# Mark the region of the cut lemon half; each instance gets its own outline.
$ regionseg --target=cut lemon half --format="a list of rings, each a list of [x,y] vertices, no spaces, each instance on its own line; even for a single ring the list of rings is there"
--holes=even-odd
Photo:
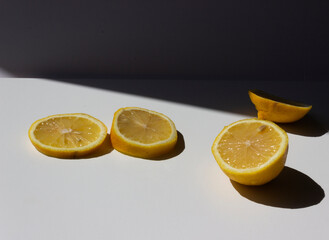
[[[46,117],[36,121],[32,124],[28,132],[30,140],[37,150],[49,156],[61,158],[72,158],[81,157],[95,151],[104,141],[107,135],[107,127],[99,120],[89,115],[80,113],[74,113],[72,114],[59,114]]]
[[[261,185],[266,183],[277,177],[284,167],[288,149],[288,137],[285,131],[274,123],[270,121],[255,119],[247,119],[243,120],[240,120],[225,127],[216,138],[212,146],[212,152],[218,164],[223,171],[231,180],[247,185]]]
[[[125,107],[127,108],[122,108],[116,111],[113,118],[110,136],[113,148],[125,154],[142,158],[148,158],[157,157],[169,152],[174,148],[177,141],[177,132],[173,121],[163,114],[153,111],[137,107]]]
[[[301,103],[296,102],[285,99],[272,95],[260,90],[252,90],[248,91],[250,99],[255,106],[258,112],[258,118],[260,119],[269,120],[274,122],[283,123],[287,123],[294,122],[302,118],[311,110],[312,106]]]

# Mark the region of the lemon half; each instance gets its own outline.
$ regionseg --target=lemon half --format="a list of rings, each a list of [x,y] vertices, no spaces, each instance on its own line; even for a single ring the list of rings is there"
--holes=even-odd
[[[218,164],[223,171],[231,180],[247,185],[261,185],[266,183],[277,177],[284,167],[288,150],[288,137],[285,131],[271,121],[255,119],[245,119],[233,123],[225,127],[216,138],[212,146],[212,152]]]

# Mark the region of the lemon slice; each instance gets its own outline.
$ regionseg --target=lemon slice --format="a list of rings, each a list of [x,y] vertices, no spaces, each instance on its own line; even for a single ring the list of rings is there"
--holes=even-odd
[[[50,156],[61,158],[74,158],[86,155],[96,150],[104,141],[107,135],[107,127],[99,120],[89,115],[80,113],[74,113],[72,114],[59,114],[46,117],[36,121],[30,127],[28,134],[32,143],[40,152]]]
[[[136,107],[125,107],[127,108],[122,108],[116,111],[113,118],[110,136],[113,148],[125,154],[142,158],[148,158],[157,157],[169,152],[173,149],[177,141],[177,132],[173,121],[163,114],[153,111]]]
[[[285,164],[288,148],[288,137],[285,131],[271,121],[255,119],[246,119],[244,120],[240,120],[225,127],[216,138],[212,146],[212,152],[218,164],[223,171],[231,180],[247,185],[262,185],[274,179],[282,170]]]
[[[269,94],[260,90],[251,90],[248,92],[250,98],[252,102],[255,106],[258,112],[258,118],[260,119],[269,120],[274,122],[283,123],[287,123],[294,122],[302,118],[311,110],[312,106],[288,100],[278,97]]]

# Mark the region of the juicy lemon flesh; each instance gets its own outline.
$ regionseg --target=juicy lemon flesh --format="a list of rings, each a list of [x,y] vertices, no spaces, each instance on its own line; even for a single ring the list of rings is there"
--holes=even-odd
[[[122,135],[131,140],[145,144],[150,144],[168,139],[172,133],[172,129],[170,123],[165,119],[160,116],[150,113],[146,111],[138,110],[130,110],[128,111],[123,111],[119,116],[117,121],[117,125],[119,130]]]
[[[99,126],[88,119],[71,116],[73,117],[69,117],[51,118],[47,120],[42,122],[36,126],[34,133],[36,139],[37,139],[42,143],[53,147],[62,148],[71,148],[82,147],[87,145],[95,141],[99,137],[101,130]]]
[[[280,135],[270,126],[262,124],[263,123],[242,123],[238,125],[232,126],[228,131],[222,138],[219,145],[217,147],[218,151],[225,162],[232,167],[238,169],[243,169],[256,168],[267,162],[278,150],[282,141]]]

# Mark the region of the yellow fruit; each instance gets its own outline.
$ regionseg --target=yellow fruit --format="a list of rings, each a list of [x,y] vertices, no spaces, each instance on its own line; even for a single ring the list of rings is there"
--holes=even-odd
[[[258,112],[258,118],[261,119],[273,121],[273,122],[284,123],[294,122],[302,118],[311,110],[312,106],[300,103],[295,102],[274,96],[264,92],[260,90],[249,90],[249,96],[252,102],[255,106]]]
[[[122,108],[116,111],[113,118],[110,137],[113,147],[117,150],[125,154],[142,158],[148,158],[157,157],[166,153],[167,153],[173,149],[177,141],[177,132],[174,123],[166,116],[158,112],[136,107],[125,107],[127,108]]]
[[[247,185],[262,185],[274,179],[282,170],[285,164],[288,148],[288,137],[285,131],[271,121],[255,119],[246,119],[244,120],[240,120],[225,127],[216,138],[212,146],[212,152],[218,164],[223,171],[231,180]]]
[[[99,120],[89,115],[80,113],[74,113],[72,114],[59,114],[46,117],[36,121],[30,127],[28,134],[32,143],[40,152],[50,156],[61,158],[72,158],[81,157],[95,151],[104,141],[107,135],[107,127]]]

